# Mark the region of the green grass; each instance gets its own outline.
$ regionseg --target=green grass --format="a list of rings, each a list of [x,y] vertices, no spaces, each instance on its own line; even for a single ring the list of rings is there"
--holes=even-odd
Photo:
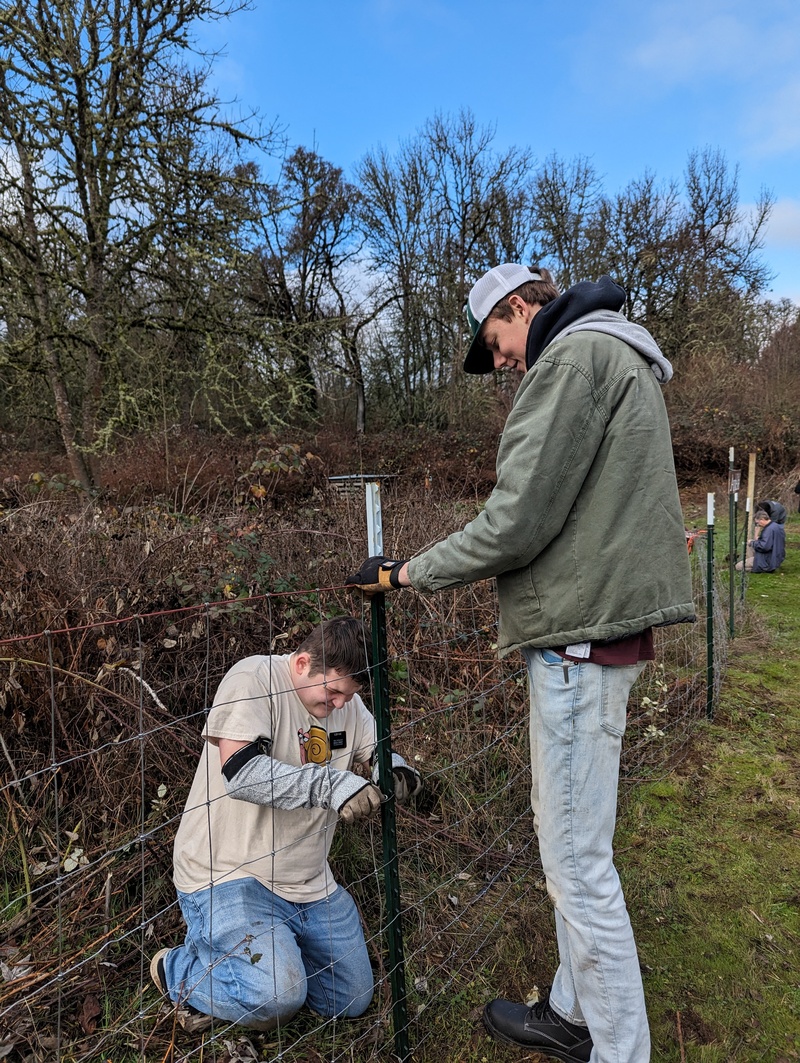
[[[747,589],[748,616],[730,647],[728,669],[713,722],[703,725],[688,759],[664,781],[638,787],[631,795],[618,831],[619,862],[638,939],[653,1034],[654,1058],[661,1061],[776,1063],[800,1059],[800,648],[800,521],[793,516],[787,528],[787,560],[777,573],[749,577]]]

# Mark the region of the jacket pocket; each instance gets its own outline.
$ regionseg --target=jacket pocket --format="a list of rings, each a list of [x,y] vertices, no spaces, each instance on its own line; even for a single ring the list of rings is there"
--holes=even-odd
[[[507,613],[507,619],[510,624],[516,624],[520,621],[524,622],[524,617],[541,611],[540,601],[532,577],[531,568],[525,568],[512,571],[498,576],[497,581],[498,595],[501,606]]]

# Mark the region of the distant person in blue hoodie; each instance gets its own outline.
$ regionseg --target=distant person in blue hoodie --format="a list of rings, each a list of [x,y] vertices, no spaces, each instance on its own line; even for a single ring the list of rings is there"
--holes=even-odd
[[[774,572],[785,559],[785,529],[783,525],[771,520],[769,514],[763,510],[757,510],[754,520],[758,530],[757,537],[748,541],[747,556],[743,566],[746,571],[756,573]],[[742,572],[743,564],[740,560],[735,568]]]

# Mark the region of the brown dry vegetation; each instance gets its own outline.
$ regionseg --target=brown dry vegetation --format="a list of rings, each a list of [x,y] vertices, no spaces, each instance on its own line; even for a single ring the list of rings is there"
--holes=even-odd
[[[200,430],[173,428],[167,436],[147,436],[122,443],[115,453],[98,458],[103,489],[99,498],[125,504],[158,499],[177,510],[197,512],[214,504],[256,503],[260,500],[245,492],[259,477],[250,469],[255,461],[278,461],[287,448],[295,448],[303,461],[300,477],[281,469],[273,479],[263,477],[270,494],[262,503],[272,506],[307,498],[331,476],[365,473],[391,474],[403,483],[423,483],[427,475],[436,496],[484,497],[493,484],[496,449],[502,425],[498,418],[453,432],[427,432],[421,429],[391,431],[357,438],[345,430],[335,428],[289,432],[279,436],[227,436]],[[0,492],[14,506],[38,497],[54,498],[66,492],[78,499],[81,492],[69,479],[69,464],[61,449],[18,450],[8,447],[2,458]],[[30,479],[38,474],[42,479],[39,487]]]
[[[166,477],[156,448],[138,447],[109,467],[117,479],[104,496],[87,505],[51,474],[7,483],[7,507],[0,520],[0,618],[4,636],[40,636],[2,644],[0,682],[4,735],[2,852],[6,878],[4,958],[14,975],[0,990],[2,1032],[21,1060],[162,1059],[171,1051],[172,1020],[147,987],[146,959],[159,943],[175,941],[181,930],[170,879],[172,837],[194,765],[203,712],[227,666],[249,653],[284,649],[321,616],[354,609],[341,581],[366,549],[363,493],[342,497],[327,481],[329,475],[385,469],[384,532],[386,548],[413,552],[470,518],[492,481],[493,441],[467,446],[456,436],[439,449],[418,437],[398,436],[377,449],[352,451],[339,439],[288,445],[259,441],[243,453],[204,453],[200,436],[173,448],[174,464]],[[427,795],[399,818],[409,982],[415,1042],[433,1052],[452,997],[469,1010],[501,980],[505,992],[527,993],[531,959],[552,972],[552,941],[532,845],[526,781],[525,684],[514,662],[497,662],[493,649],[495,606],[489,584],[464,594],[391,601],[389,635],[394,745],[424,766]],[[686,638],[668,649],[667,691],[656,671],[638,693],[660,703],[658,712],[638,698],[632,715],[626,767],[629,779],[686,756],[693,724],[705,708],[702,676]],[[388,1050],[390,1005],[379,928],[385,918],[378,879],[381,844],[376,832],[341,831],[335,858],[337,871],[352,887],[373,937],[369,943],[382,988],[368,1018],[349,1034],[360,1059]],[[302,1019],[263,1051],[300,1061],[314,1058],[317,1024]],[[179,1035],[177,1045],[191,1059],[192,1045]],[[79,850],[85,864],[65,864]],[[655,724],[670,736],[654,740]]]

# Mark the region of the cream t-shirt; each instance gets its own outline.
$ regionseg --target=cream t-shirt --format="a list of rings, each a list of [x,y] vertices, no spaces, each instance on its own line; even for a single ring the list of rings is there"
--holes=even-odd
[[[189,893],[238,878],[254,877],[279,896],[295,902],[309,902],[328,896],[336,887],[327,859],[338,815],[334,810],[302,807],[286,810],[234,799],[227,794],[217,744],[208,740],[221,738],[251,742],[262,736],[272,740],[271,757],[297,768],[297,785],[302,795],[310,727],[322,728],[331,751],[330,767],[350,771],[355,763],[367,763],[375,750],[375,720],[358,695],[323,720],[310,716],[295,692],[290,675],[290,655],[256,655],[241,660],[226,673],[218,689],[203,732],[206,739],[174,844],[174,883],[181,892]]]

